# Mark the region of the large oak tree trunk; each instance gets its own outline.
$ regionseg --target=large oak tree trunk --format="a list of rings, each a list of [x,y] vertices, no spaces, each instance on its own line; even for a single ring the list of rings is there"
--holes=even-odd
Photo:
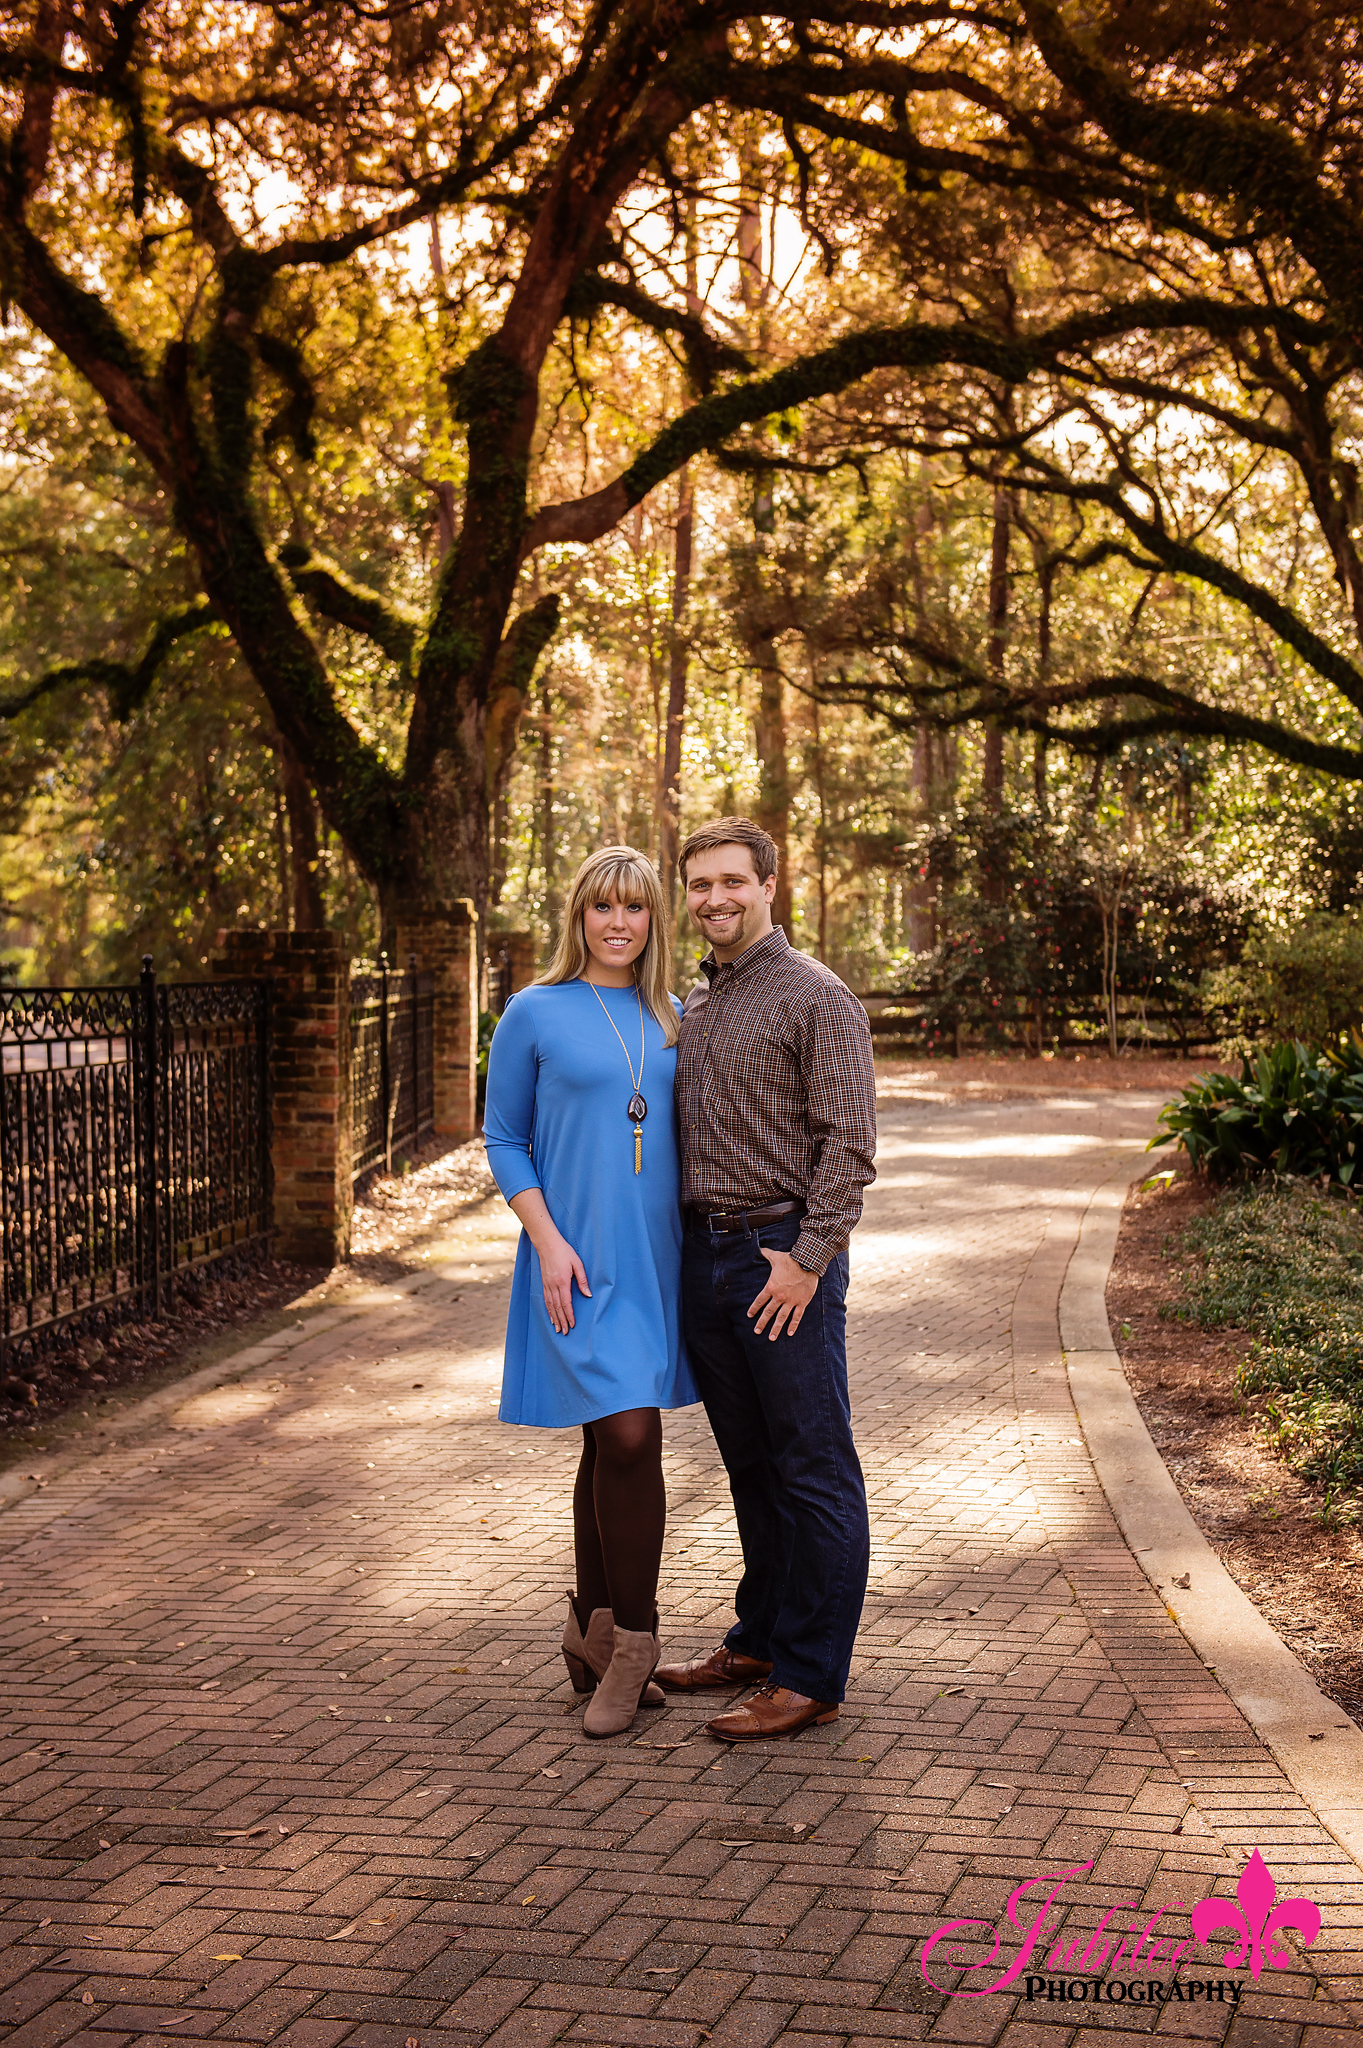
[[[297,931],[323,929],[326,921],[321,885],[321,855],[316,808],[307,776],[289,744],[280,740],[280,756],[289,831],[289,862],[292,926]]]

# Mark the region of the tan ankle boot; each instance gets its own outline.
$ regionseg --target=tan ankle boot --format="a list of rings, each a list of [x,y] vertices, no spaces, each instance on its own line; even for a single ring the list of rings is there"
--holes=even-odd
[[[613,1631],[613,1652],[610,1663],[588,1704],[583,1724],[585,1733],[594,1737],[603,1737],[623,1732],[631,1725],[659,1658],[659,1642],[656,1633],[624,1630],[616,1626]]]
[[[569,1613],[562,1637],[562,1650],[574,1690],[580,1698],[591,1694],[609,1666],[614,1648],[613,1617],[609,1608],[594,1609],[584,1636],[577,1618],[574,1594],[568,1593]],[[653,1708],[665,1705],[665,1696],[659,1687],[649,1682],[642,1705]],[[653,1634],[657,1635],[656,1615]]]

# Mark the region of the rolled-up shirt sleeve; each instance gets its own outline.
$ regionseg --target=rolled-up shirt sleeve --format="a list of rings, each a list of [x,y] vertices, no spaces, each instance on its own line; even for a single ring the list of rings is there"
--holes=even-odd
[[[806,1200],[806,1211],[792,1256],[807,1271],[823,1274],[833,1257],[845,1249],[862,1210],[862,1189],[875,1179],[876,1114],[872,1043],[865,1011],[850,993],[830,978],[815,991],[805,1010],[802,1070],[807,1092],[809,1129],[818,1153]]]
[[[489,1166],[504,1197],[510,1202],[516,1195],[541,1186],[532,1155],[539,1050],[530,1005],[512,998],[496,1027],[489,1052],[484,1118],[484,1140]]]

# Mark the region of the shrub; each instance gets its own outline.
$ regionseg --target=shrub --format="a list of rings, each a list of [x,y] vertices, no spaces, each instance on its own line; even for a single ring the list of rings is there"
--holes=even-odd
[[[1029,812],[973,810],[939,822],[914,842],[914,866],[935,893],[939,943],[914,963],[909,986],[928,998],[923,1024],[930,1043],[952,1038],[958,1020],[967,1021],[989,1041],[1002,1041],[1019,1015],[1096,1017],[1113,997],[1140,1004],[1141,1018],[1125,1028],[1144,1031],[1145,1014],[1179,1028],[1200,1006],[1200,979],[1205,971],[1239,958],[1248,911],[1238,893],[1212,878],[1187,851],[1113,849],[1091,834]]]
[[[1355,1207],[1314,1195],[1299,1184],[1263,1184],[1229,1191],[1186,1231],[1182,1248],[1198,1256],[1199,1266],[1184,1275],[1184,1297],[1167,1313],[1205,1328],[1232,1326],[1249,1330],[1257,1341],[1237,1374],[1244,1392],[1268,1395],[1259,1423],[1290,1467],[1325,1488],[1329,1509],[1340,1492],[1363,1484],[1363,1224]]]
[[[1232,1044],[1267,1030],[1275,1039],[1337,1045],[1363,1021],[1363,924],[1357,918],[1319,913],[1308,916],[1286,934],[1262,934],[1246,946],[1241,962],[1208,976],[1204,985],[1209,1008],[1221,1012],[1233,1035]]]
[[[1312,1050],[1300,1043],[1279,1045],[1242,1064],[1240,1077],[1216,1072],[1183,1088],[1158,1116],[1165,1129],[1151,1140],[1149,1150],[1172,1142],[1188,1153],[1193,1165],[1217,1179],[1266,1172],[1312,1179],[1326,1177],[1347,1188],[1354,1180],[1363,1138],[1363,1040],[1354,1034],[1340,1050]]]

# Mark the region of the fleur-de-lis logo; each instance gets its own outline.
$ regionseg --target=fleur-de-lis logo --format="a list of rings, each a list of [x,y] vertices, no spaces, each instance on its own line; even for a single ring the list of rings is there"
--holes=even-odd
[[[1256,1847],[1237,1884],[1238,1907],[1226,1899],[1207,1898],[1195,1905],[1191,1917],[1193,1933],[1204,1946],[1215,1929],[1227,1927],[1240,1937],[1224,1958],[1224,1968],[1238,1968],[1248,1960],[1251,1975],[1257,1982],[1265,1960],[1274,1968],[1287,1968],[1293,1959],[1289,1951],[1273,1942],[1275,1931],[1286,1926],[1296,1927],[1309,1947],[1320,1931],[1321,1915],[1314,1903],[1303,1897],[1287,1899],[1275,1905],[1277,1885]]]

